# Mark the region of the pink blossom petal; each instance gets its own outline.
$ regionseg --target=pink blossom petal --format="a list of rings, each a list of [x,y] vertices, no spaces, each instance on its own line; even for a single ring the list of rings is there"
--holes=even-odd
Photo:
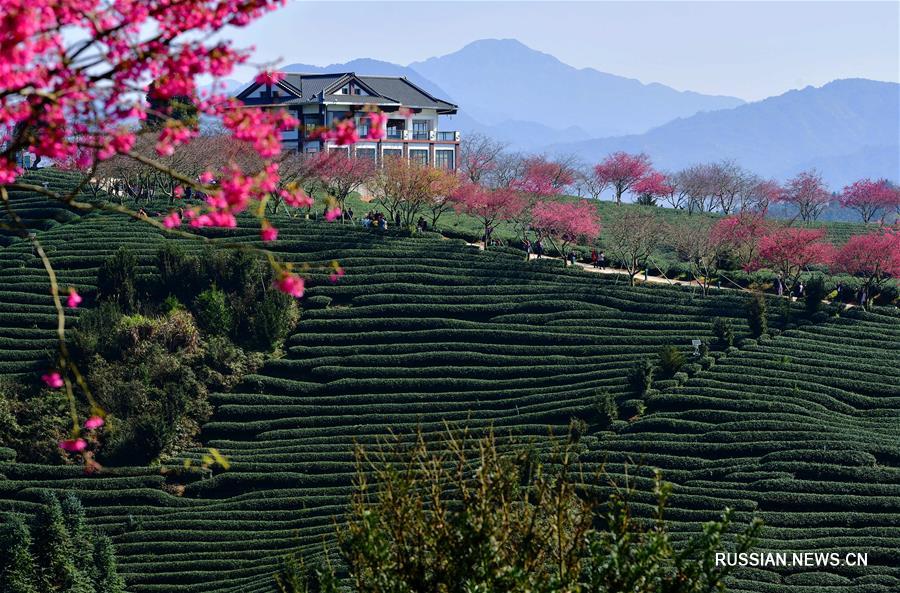
[[[53,372],[42,375],[41,378],[46,385],[54,389],[59,389],[64,385],[64,381],[59,372]]]
[[[84,451],[87,447],[87,442],[81,438],[71,439],[59,441],[59,447],[64,450],[70,452],[74,453]]]
[[[104,425],[104,420],[99,416],[94,415],[87,419],[84,424],[84,428],[88,430],[93,430],[100,427]]]

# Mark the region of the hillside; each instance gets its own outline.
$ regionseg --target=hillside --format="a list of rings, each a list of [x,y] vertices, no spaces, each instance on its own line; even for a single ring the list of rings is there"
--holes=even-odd
[[[731,109],[699,114],[670,122],[643,134],[591,140],[553,146],[554,152],[579,154],[591,161],[596,161],[612,151],[647,152],[659,168],[675,170],[696,163],[733,159],[742,166],[761,175],[783,179],[809,167],[818,167],[828,183],[836,190],[863,176],[900,179],[900,148],[897,133],[900,128],[900,84],[860,79],[837,80],[821,87],[809,87]]]
[[[673,379],[656,382],[643,414],[625,379],[632,364],[671,344],[690,354],[692,338],[713,344],[712,317],[731,318],[740,339],[747,334],[743,294],[727,293],[704,299],[674,286],[628,287],[613,279],[562,268],[558,262],[525,264],[519,251],[483,251],[430,234],[413,238],[377,235],[357,228],[281,218],[277,251],[289,261],[318,263],[339,259],[348,274],[335,285],[323,274],[310,274],[303,316],[281,359],[272,361],[232,392],[212,395],[216,413],[203,430],[203,444],[218,447],[233,462],[230,471],[186,484],[182,497],[162,490],[168,479],[152,468],[117,468],[86,477],[80,468],[18,464],[0,447],[0,511],[33,512],[40,489],[76,490],[86,505],[91,523],[112,533],[131,593],[178,591],[212,593],[275,592],[272,576],[283,553],[298,545],[313,556],[322,552],[322,537],[333,533],[332,518],[343,511],[353,471],[353,442],[371,443],[389,431],[441,430],[445,420],[537,437],[564,430],[573,416],[590,427],[580,442],[586,477],[602,467],[620,481],[626,470],[644,486],[655,466],[676,486],[669,513],[678,534],[692,531],[730,505],[744,522],[755,512],[767,522],[759,548],[766,551],[868,551],[869,568],[743,572],[729,590],[750,593],[889,593],[900,588],[900,449],[895,435],[900,416],[900,319],[885,314],[846,312],[839,317],[805,317],[798,305],[788,308],[770,300],[771,339],[738,341],[738,346],[693,360]],[[53,344],[54,318],[41,265],[26,242],[16,241],[0,251],[0,374],[33,373]],[[157,230],[112,215],[91,215],[39,232],[64,283],[91,287],[99,264],[122,244],[136,252],[142,274],[154,274],[151,263],[164,238]],[[598,423],[595,405],[605,391],[615,396],[622,419],[610,427]],[[255,228],[215,232],[231,240],[257,244]],[[589,478],[592,487],[602,488],[605,480]],[[186,454],[197,461],[204,448]]]

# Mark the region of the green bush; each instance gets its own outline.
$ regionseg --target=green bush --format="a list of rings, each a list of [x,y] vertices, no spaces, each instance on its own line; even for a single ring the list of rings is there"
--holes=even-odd
[[[686,360],[684,353],[674,346],[668,345],[660,349],[658,353],[659,367],[664,377],[669,378],[674,376],[684,364]]]
[[[748,324],[750,331],[752,337],[757,338],[762,336],[767,333],[768,329],[767,312],[766,300],[764,295],[756,292],[749,300],[746,307]]]
[[[359,453],[357,483],[346,522],[338,531],[341,558],[349,574],[343,584],[328,564],[307,572],[299,554],[289,556],[275,583],[286,593],[335,593],[340,590],[375,593],[403,591],[490,591],[547,593],[625,591],[636,593],[698,593],[715,590],[730,572],[728,567],[717,567],[713,559],[731,525],[731,511],[704,525],[702,531],[684,540],[671,538],[663,516],[671,487],[655,476],[655,522],[649,524],[632,519],[632,504],[638,493],[630,483],[615,489],[604,505],[579,497],[580,487],[573,479],[576,440],[570,435],[569,443],[550,454],[546,467],[536,451],[518,448],[502,453],[492,434],[480,439],[451,434],[447,441],[429,445],[421,436],[413,447],[403,442],[368,455]],[[755,520],[735,536],[734,545],[738,553],[750,549],[761,528]],[[448,461],[445,451],[453,451]]]
[[[715,317],[713,320],[713,333],[716,337],[720,345],[724,348],[728,348],[733,346],[735,336],[734,333],[734,329],[732,320],[727,318]]]
[[[652,364],[649,360],[644,359],[634,364],[628,374],[628,383],[633,394],[640,398],[645,396],[648,390],[652,387],[653,381],[654,368]]]
[[[199,326],[209,334],[219,336],[229,336],[233,330],[232,312],[225,293],[214,285],[199,294],[194,301],[192,308]]]
[[[97,272],[97,282],[98,298],[103,301],[113,303],[126,313],[131,313],[136,311],[139,304],[137,282],[137,259],[133,252],[123,246],[118,248],[114,254],[103,261]]]
[[[84,509],[77,497],[69,492],[61,502],[51,493],[43,492],[35,521],[30,530],[20,515],[7,515],[0,528],[0,591],[7,593],[125,593],[125,581],[118,573],[113,546],[106,536],[93,532],[87,525]]]
[[[257,349],[264,351],[271,351],[287,337],[297,324],[300,314],[296,299],[276,290],[267,290],[250,317],[253,339],[253,346]]]
[[[806,312],[811,315],[817,312],[821,309],[823,300],[827,294],[824,278],[820,275],[816,275],[809,279],[805,288],[806,293],[805,300],[805,304]]]

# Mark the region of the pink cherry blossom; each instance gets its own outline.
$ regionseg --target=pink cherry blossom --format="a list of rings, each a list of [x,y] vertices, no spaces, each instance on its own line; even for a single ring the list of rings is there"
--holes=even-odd
[[[64,450],[71,453],[76,453],[84,451],[87,447],[87,442],[82,438],[77,438],[75,439],[71,439],[59,441],[59,447]]]
[[[380,140],[385,138],[386,134],[385,127],[389,116],[383,112],[372,112],[368,114],[369,124],[369,129],[366,138],[370,140]]]
[[[289,189],[282,190],[279,194],[287,205],[294,207],[311,207],[315,201],[301,188],[298,187],[291,190]]]
[[[327,209],[324,216],[325,220],[330,222],[335,220],[341,217],[342,212],[340,208],[336,207],[334,208]]]
[[[264,225],[261,229],[261,239],[266,242],[272,242],[276,241],[278,234],[278,229],[273,226],[269,225]]]
[[[305,283],[303,279],[291,273],[285,272],[276,280],[275,287],[282,292],[298,298],[303,296],[305,287]]]
[[[58,389],[64,386],[64,381],[59,372],[54,371],[41,376],[42,381],[49,387],[54,389]]]
[[[95,415],[87,419],[84,424],[84,428],[88,430],[93,430],[103,426],[104,425],[104,421],[102,417]]]
[[[213,182],[214,178],[215,178],[212,172],[208,171],[205,171],[199,175],[198,180],[203,184],[207,185]]]
[[[83,300],[83,299],[78,293],[75,288],[70,287],[68,292],[67,305],[70,308],[77,308]]]
[[[169,229],[176,228],[180,226],[182,222],[181,217],[177,212],[171,212],[163,219],[163,223],[164,227]]]
[[[285,78],[284,72],[276,71],[262,71],[255,77],[254,81],[259,84],[264,84],[273,85]]]
[[[330,274],[329,279],[332,283],[335,283],[341,278],[345,275],[345,271],[342,267],[338,265],[334,265],[334,271]]]

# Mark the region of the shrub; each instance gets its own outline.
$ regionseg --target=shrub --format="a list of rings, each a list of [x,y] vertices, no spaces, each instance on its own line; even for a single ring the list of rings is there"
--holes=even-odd
[[[211,335],[224,336],[230,334],[233,328],[232,312],[224,292],[223,292],[214,285],[199,294],[193,304],[193,310],[200,327]]]
[[[603,390],[597,394],[594,406],[594,411],[598,420],[600,427],[604,428],[612,426],[614,422],[618,420],[619,416],[619,412],[613,395],[607,391]]]
[[[675,346],[669,345],[661,348],[658,354],[660,371],[661,370],[664,377],[671,377],[675,375],[686,361],[685,355]]]
[[[124,579],[118,574],[114,549],[108,537],[94,533],[87,525],[84,509],[77,497],[70,493],[61,502],[51,493],[43,492],[34,525],[29,529],[19,515],[8,516],[0,529],[0,589],[5,593],[41,593],[58,591],[68,593],[125,593]]]
[[[298,322],[300,315],[296,299],[290,296],[275,290],[267,290],[264,294],[256,309],[251,316],[251,324],[254,347],[264,351],[272,350],[289,335]]]
[[[638,397],[644,397],[649,389],[652,388],[654,368],[650,361],[645,359],[636,363],[631,369],[628,375],[628,383],[633,393]]]
[[[816,275],[809,279],[806,285],[806,289],[805,304],[807,313],[811,315],[819,311],[822,305],[823,300],[827,294],[824,279],[821,275]]]
[[[715,317],[713,320],[713,332],[722,348],[727,348],[732,346],[734,342],[734,330],[732,320],[727,318]]]
[[[750,330],[752,336],[757,338],[767,333],[768,329],[767,316],[767,309],[765,297],[761,294],[755,293],[747,303],[747,317]]]
[[[559,593],[579,590],[584,582],[591,583],[590,591],[626,591],[640,593],[712,591],[729,574],[730,568],[717,568],[713,557],[723,548],[722,537],[731,527],[731,511],[726,511],[719,520],[706,523],[701,532],[683,540],[671,538],[663,514],[671,487],[655,475],[656,522],[634,521],[631,499],[638,497],[631,483],[615,489],[604,504],[582,498],[571,468],[575,465],[574,442],[558,447],[546,464],[531,450],[518,448],[502,453],[491,433],[478,440],[461,434],[429,446],[421,436],[413,447],[399,441],[370,455],[362,450],[358,456],[357,488],[351,500],[346,525],[339,527],[338,537],[341,557],[349,572],[347,583],[340,583],[329,565],[309,574],[294,554],[275,580],[285,593],[335,593],[340,590],[374,593],[405,591],[493,591]],[[750,549],[761,527],[755,522],[735,536],[734,545],[737,553]]]
[[[115,304],[125,312],[130,313],[136,311],[138,303],[137,279],[136,275],[137,259],[133,252],[122,245],[112,256],[105,259],[98,269],[97,277],[98,299]]]

